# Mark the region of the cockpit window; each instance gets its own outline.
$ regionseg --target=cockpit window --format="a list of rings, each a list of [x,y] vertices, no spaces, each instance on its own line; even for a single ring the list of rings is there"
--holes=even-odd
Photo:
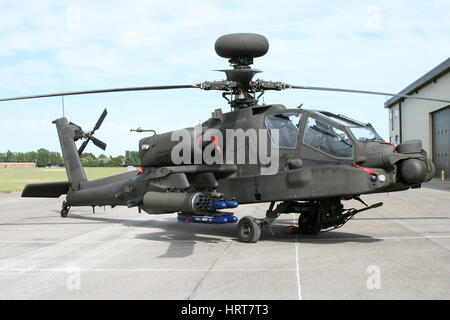
[[[301,114],[297,113],[283,113],[266,117],[266,125],[273,144],[278,147],[283,148],[295,149],[297,144],[297,140],[299,129],[299,125],[301,117]],[[273,134],[274,130],[278,130],[278,135],[279,139],[278,144],[274,141]]]
[[[326,123],[310,117],[305,128],[303,143],[309,146],[329,154],[335,157],[350,158],[353,156],[353,145],[345,132]]]
[[[384,141],[372,128],[368,127],[350,127],[350,129],[352,133],[358,141],[379,141],[384,142]]]

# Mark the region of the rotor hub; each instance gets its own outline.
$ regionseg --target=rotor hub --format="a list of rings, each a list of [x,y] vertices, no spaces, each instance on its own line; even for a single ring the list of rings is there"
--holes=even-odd
[[[256,104],[257,100],[254,96],[254,91],[251,84],[253,77],[262,71],[251,69],[250,65],[253,64],[253,59],[264,55],[268,52],[269,46],[268,40],[262,35],[250,33],[236,33],[224,35],[218,38],[215,43],[215,51],[220,57],[227,58],[233,69],[221,70],[217,70],[226,73],[227,81],[236,83],[238,86],[233,88],[230,93],[230,99],[227,99],[233,108],[250,106]]]

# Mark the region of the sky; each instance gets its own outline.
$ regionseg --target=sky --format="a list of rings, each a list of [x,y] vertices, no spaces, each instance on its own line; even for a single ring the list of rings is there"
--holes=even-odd
[[[334,87],[397,93],[450,56],[450,1],[392,1],[350,1],[251,1],[137,1],[66,1],[62,0],[34,1],[0,0],[0,97],[133,86],[188,84],[224,79],[224,75],[213,70],[228,68],[229,63],[214,52],[214,41],[223,34],[245,32],[264,34],[270,44],[268,54],[255,60],[253,67],[265,71],[257,76],[265,80],[280,81],[294,85]],[[208,92],[196,89],[116,93],[64,97],[65,117],[90,131],[104,108],[108,109],[108,116],[95,136],[109,144],[105,152],[90,144],[85,152],[116,156],[128,150],[136,150],[143,134],[129,132],[133,128],[153,129],[160,133],[195,125],[208,119],[214,109],[221,108],[225,112],[231,109],[219,92]],[[60,151],[56,130],[51,121],[62,116],[62,101],[61,97],[20,101],[0,102],[0,153],[9,150],[20,152],[31,151],[43,147],[52,151]],[[293,109],[303,102],[303,108],[325,110],[346,115],[373,125],[382,137],[388,140],[388,113],[383,104],[390,97],[298,90],[286,90],[281,92],[267,92],[264,96],[264,103],[281,103]]]

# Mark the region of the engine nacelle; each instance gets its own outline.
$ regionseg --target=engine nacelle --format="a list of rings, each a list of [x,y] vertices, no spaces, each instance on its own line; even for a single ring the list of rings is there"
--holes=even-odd
[[[177,131],[171,131],[169,132],[155,135],[150,137],[144,138],[139,141],[139,146],[140,162],[143,167],[162,166],[168,166],[177,165],[172,160],[172,150],[176,145],[180,143],[181,137],[179,141],[174,138],[181,136]],[[192,158],[194,154],[194,147],[197,139],[194,136],[194,128],[186,128],[178,131],[182,131],[183,143],[187,143],[190,147]],[[200,137],[201,133],[197,133]],[[189,141],[185,141],[186,138]]]

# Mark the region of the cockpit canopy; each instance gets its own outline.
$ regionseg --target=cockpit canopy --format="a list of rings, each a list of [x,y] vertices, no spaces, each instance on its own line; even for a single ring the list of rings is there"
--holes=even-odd
[[[272,141],[276,147],[291,149],[295,149],[297,145],[297,138],[298,136],[301,118],[301,113],[281,113],[266,117],[266,125],[267,129]],[[278,130],[278,145],[274,137],[274,130]]]
[[[385,142],[378,134],[370,124],[366,124],[356,120],[352,119],[341,114],[337,115],[330,112],[322,111],[313,111],[319,114],[324,117],[340,124],[347,127],[358,141],[376,141]]]
[[[370,124],[365,124],[342,115],[337,115],[329,112],[319,111],[287,110],[284,112],[266,116],[265,121],[266,127],[274,145],[280,148],[287,149],[296,149],[300,137],[302,143],[307,146],[325,153],[335,158],[352,159],[354,152],[354,146],[357,142],[374,141],[384,141],[376,132]],[[278,134],[278,142],[274,137],[275,129]]]
[[[342,158],[353,158],[353,145],[347,134],[342,130],[318,119],[311,117],[309,117],[306,124],[303,139],[303,143],[309,146],[324,152],[335,157]]]

